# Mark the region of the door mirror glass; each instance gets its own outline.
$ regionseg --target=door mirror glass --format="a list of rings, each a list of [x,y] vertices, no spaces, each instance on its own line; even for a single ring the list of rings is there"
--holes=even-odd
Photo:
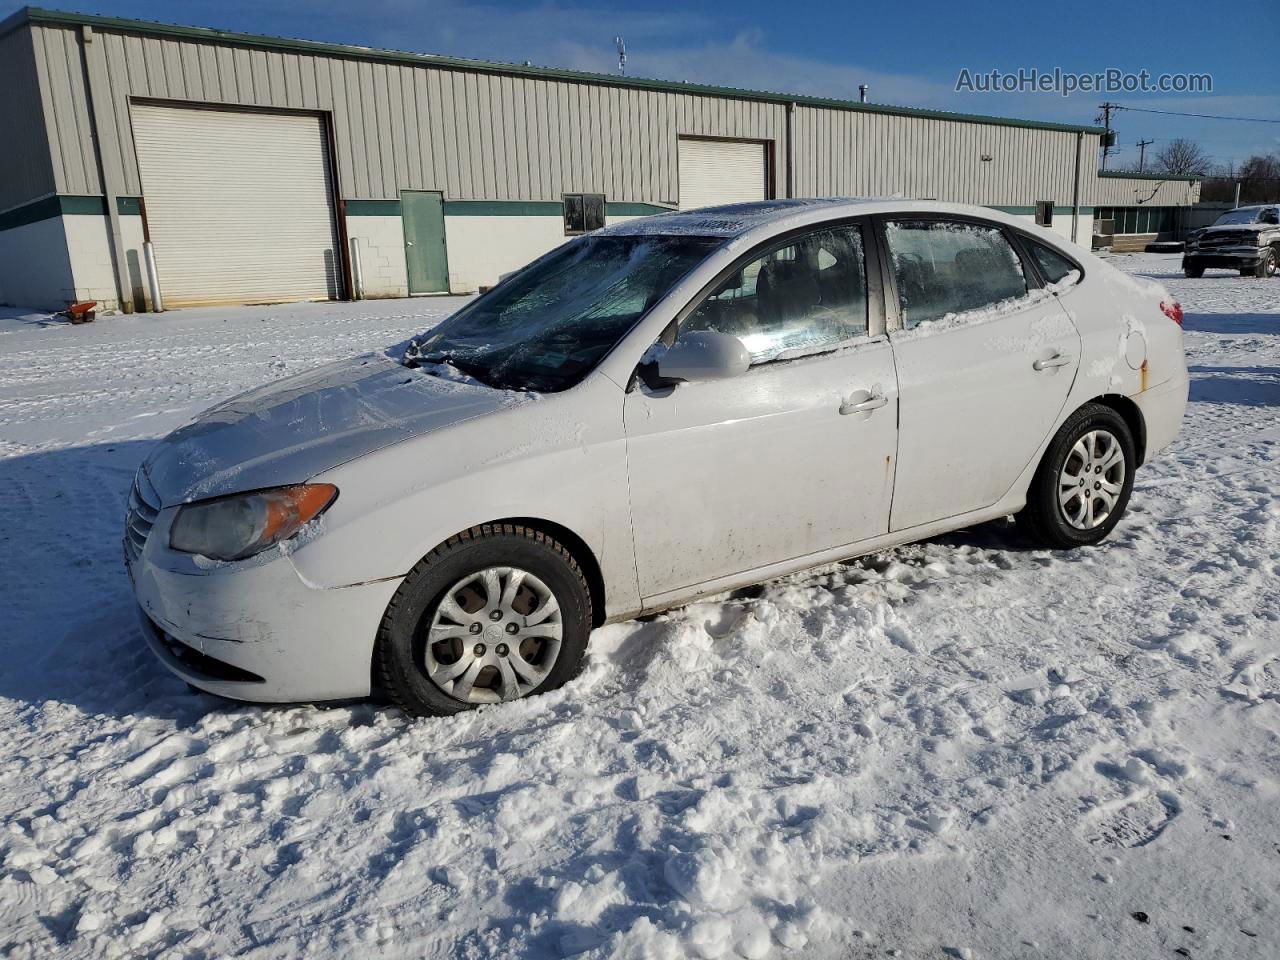
[[[667,380],[692,381],[727,379],[741,375],[747,371],[751,362],[751,356],[741,340],[732,335],[711,331],[690,331],[681,335],[680,339],[657,359],[658,376]]]

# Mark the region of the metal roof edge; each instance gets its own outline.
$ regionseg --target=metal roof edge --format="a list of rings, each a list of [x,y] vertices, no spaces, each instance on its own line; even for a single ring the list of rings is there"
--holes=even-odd
[[[289,38],[285,38],[98,15],[67,12],[36,7],[25,7],[0,24],[0,35],[24,23],[67,26],[78,25],[161,36],[216,41],[243,46],[262,47],[371,60],[604,85],[777,103],[950,121],[1100,135],[1103,128],[879,104],[709,85],[689,82],[626,77],[549,67],[529,66]]]
[[[0,21],[0,38],[4,37],[30,22],[28,14],[30,8],[22,7],[7,17]]]

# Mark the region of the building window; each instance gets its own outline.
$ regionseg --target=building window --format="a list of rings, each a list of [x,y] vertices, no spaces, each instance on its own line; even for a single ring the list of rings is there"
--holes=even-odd
[[[565,235],[581,234],[602,228],[605,224],[605,196],[601,194],[565,194],[563,201]]]
[[[1035,211],[1035,221],[1037,225],[1048,227],[1052,225],[1054,205],[1053,200],[1042,200],[1036,202]]]

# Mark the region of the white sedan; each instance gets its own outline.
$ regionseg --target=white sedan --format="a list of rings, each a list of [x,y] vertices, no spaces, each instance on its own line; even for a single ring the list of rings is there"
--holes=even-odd
[[[1097,544],[1123,516],[1138,467],[1175,439],[1189,391],[1178,307],[1159,287],[1135,281],[1049,232],[986,208],[912,201],[788,200],[659,215],[628,222],[564,243],[414,341],[267,385],[219,405],[160,442],[137,473],[123,543],[150,647],[172,671],[202,690],[250,701],[358,698],[380,688],[410,714],[444,714],[555,689],[578,672],[593,628],[745,585],[1015,513],[1034,542],[1057,549]]]

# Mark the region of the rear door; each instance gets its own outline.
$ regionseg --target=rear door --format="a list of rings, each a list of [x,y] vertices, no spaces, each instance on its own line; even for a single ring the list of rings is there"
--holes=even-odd
[[[1041,290],[1037,276],[1002,225],[954,217],[884,217],[878,224],[892,295],[885,296],[897,309],[890,333],[900,389],[898,459],[890,528],[895,531],[985,508],[997,504],[1031,462],[1058,421],[1078,367],[1082,345],[1074,324],[1055,298]]]

